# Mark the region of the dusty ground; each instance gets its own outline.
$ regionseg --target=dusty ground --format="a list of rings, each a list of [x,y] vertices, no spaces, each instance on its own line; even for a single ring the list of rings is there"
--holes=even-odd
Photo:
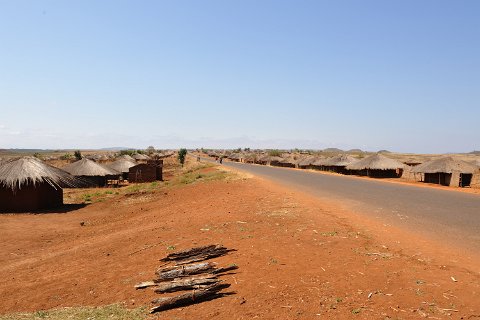
[[[265,181],[246,176],[233,176],[207,168],[180,176],[176,182],[130,186],[111,193],[105,189],[90,191],[91,204],[79,209],[60,214],[16,215],[0,215],[0,314],[18,311],[32,311],[68,306],[90,305],[94,307],[123,301],[131,308],[147,305],[156,296],[151,290],[135,291],[133,287],[138,282],[151,279],[161,257],[175,250],[213,243],[219,243],[239,251],[215,260],[221,264],[237,264],[240,268],[236,274],[224,277],[237,294],[189,307],[160,313],[155,316],[161,319],[353,319],[414,319],[423,318],[480,319],[480,264],[474,259],[465,264],[460,255],[401,230],[383,229],[377,222],[361,221],[345,212],[339,213],[334,205],[322,203],[294,191],[280,188]],[[86,190],[68,195],[69,199],[82,199]]]

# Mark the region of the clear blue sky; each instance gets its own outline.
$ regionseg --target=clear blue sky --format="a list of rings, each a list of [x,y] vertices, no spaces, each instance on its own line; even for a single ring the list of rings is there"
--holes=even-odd
[[[469,152],[480,147],[480,1],[383,1],[303,1],[257,0],[219,1],[42,1],[0,0],[0,148],[94,148],[120,146],[143,148],[152,145],[158,148],[185,147],[360,148],[370,150],[386,149],[404,152]]]

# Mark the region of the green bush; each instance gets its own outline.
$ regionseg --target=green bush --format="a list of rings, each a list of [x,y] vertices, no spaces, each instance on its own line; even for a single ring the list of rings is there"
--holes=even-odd
[[[183,148],[181,148],[178,152],[178,159],[182,166],[184,165],[185,160],[187,152],[187,149]]]
[[[82,159],[82,155],[80,150],[76,150],[74,153],[74,158],[75,156],[76,160],[80,160]]]

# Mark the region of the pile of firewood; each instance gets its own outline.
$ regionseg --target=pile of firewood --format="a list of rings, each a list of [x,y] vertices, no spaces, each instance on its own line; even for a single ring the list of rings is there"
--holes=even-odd
[[[140,283],[134,286],[137,289],[143,289],[149,287],[154,287],[154,293],[163,294],[181,291],[190,291],[183,294],[159,298],[152,301],[155,307],[151,308],[151,313],[189,305],[200,302],[214,299],[233,293],[231,292],[220,292],[224,289],[228,288],[230,284],[223,282],[219,277],[239,268],[235,265],[223,267],[217,267],[216,263],[208,262],[199,262],[225,255],[234,250],[218,245],[209,245],[190,249],[170,254],[166,257],[160,260],[165,263],[155,272],[157,277],[153,280]]]

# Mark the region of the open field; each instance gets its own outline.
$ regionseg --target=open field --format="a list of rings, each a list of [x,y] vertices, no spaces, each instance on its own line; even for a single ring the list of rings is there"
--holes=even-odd
[[[72,206],[70,211],[63,213],[0,215],[0,241],[4,244],[0,249],[0,307],[1,319],[26,319],[43,318],[51,313],[43,311],[67,307],[105,306],[117,303],[134,310],[127,319],[144,318],[154,294],[151,290],[137,291],[132,287],[137,283],[151,278],[160,258],[173,251],[213,243],[220,243],[237,251],[215,260],[222,264],[236,263],[240,268],[236,274],[225,276],[235,295],[188,307],[160,313],[154,316],[163,319],[274,319],[314,319],[318,318],[363,319],[480,318],[480,284],[479,265],[475,260],[465,264],[461,257],[452,250],[440,247],[404,230],[385,229],[376,222],[357,219],[332,204],[328,205],[294,190],[284,189],[264,180],[220,170],[208,165],[192,163],[184,169],[172,169],[167,182],[140,184],[116,189],[70,190],[65,196],[72,205],[86,202],[85,206]],[[16,312],[34,312],[27,315],[11,315]],[[114,307],[115,312],[127,312],[120,307]],[[105,307],[96,311],[105,313]],[[86,319],[92,316],[77,316]]]

